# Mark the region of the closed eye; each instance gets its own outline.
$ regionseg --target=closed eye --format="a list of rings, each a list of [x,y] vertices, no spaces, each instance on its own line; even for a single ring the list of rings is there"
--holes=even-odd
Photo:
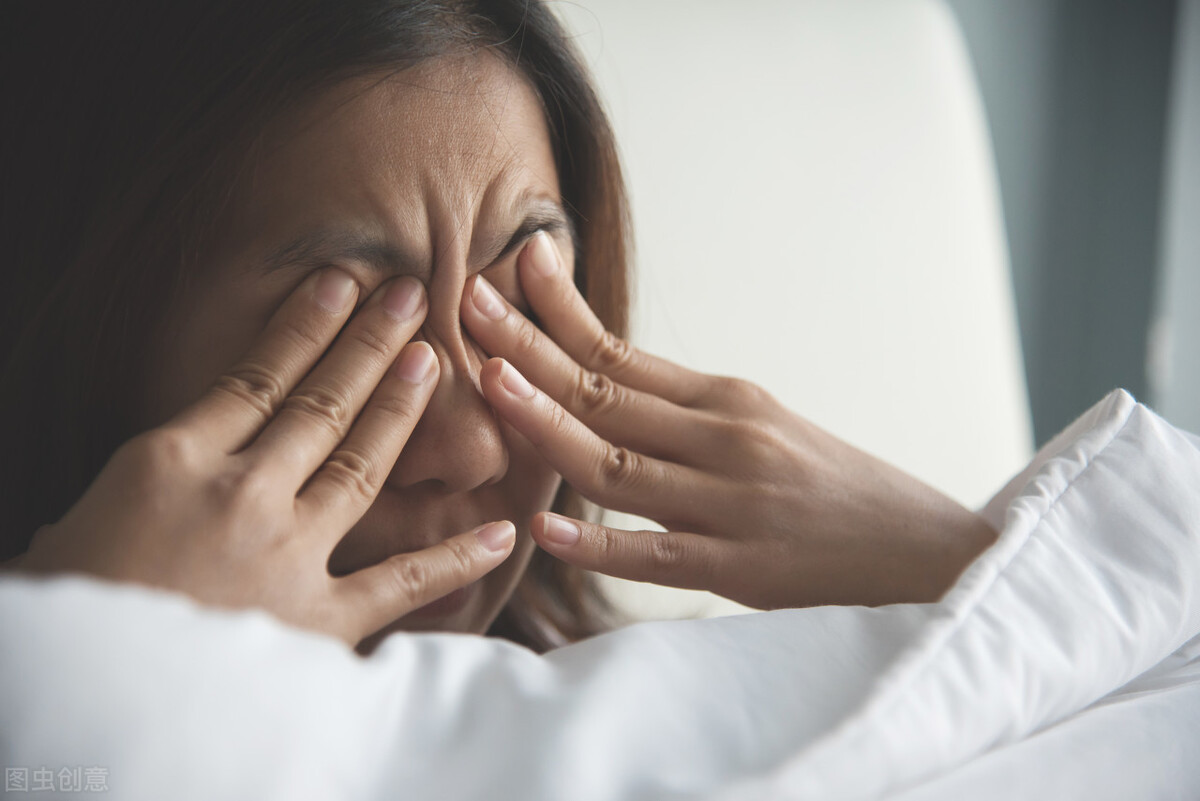
[[[509,303],[532,322],[539,330],[543,328],[541,321],[530,307],[520,285],[519,272],[516,265],[516,254],[539,232],[544,232],[553,237],[556,233],[560,236],[570,231],[569,223],[564,223],[561,218],[540,219],[529,217],[519,226],[510,239],[490,265],[481,272]],[[574,244],[573,237],[569,237],[570,243]]]
[[[574,242],[574,233],[568,220],[556,215],[550,216],[530,215],[521,223],[496,257],[497,261],[517,250],[539,231],[544,231],[551,236],[569,234],[567,238]]]

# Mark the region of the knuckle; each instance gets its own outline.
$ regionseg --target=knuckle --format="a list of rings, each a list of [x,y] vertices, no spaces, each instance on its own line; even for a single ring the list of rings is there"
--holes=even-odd
[[[377,493],[377,470],[372,462],[361,454],[348,449],[339,449],[330,455],[323,467],[324,479],[331,481],[357,500],[367,502],[374,499]]]
[[[621,404],[620,389],[614,381],[602,373],[585,370],[579,370],[574,385],[574,397],[578,408],[587,415],[593,415],[612,410]]]
[[[285,320],[282,324],[282,336],[288,340],[288,348],[298,352],[313,353],[323,351],[327,343],[327,338],[332,337],[333,331],[326,333],[328,324],[326,315],[319,319],[306,315]]]
[[[142,444],[146,454],[158,463],[185,465],[193,462],[197,454],[197,444],[192,436],[180,429],[174,428],[159,428],[143,436]]]
[[[569,414],[565,408],[557,403],[548,404],[547,412],[551,429],[562,434],[568,430],[571,422]]]
[[[662,574],[677,574],[688,565],[689,558],[688,550],[681,540],[666,533],[660,532],[649,532],[645,542],[648,561],[655,571]]]
[[[560,437],[566,436],[571,429],[572,423],[572,416],[564,407],[555,402],[547,402],[544,407],[544,412],[546,416],[546,429],[539,428],[530,432],[526,435],[530,443],[536,447],[540,447],[548,441]]]
[[[338,393],[319,386],[310,386],[299,390],[286,398],[282,405],[284,411],[305,416],[328,429],[334,434],[339,436],[349,425],[353,416],[348,401]]]
[[[386,591],[390,597],[403,599],[414,605],[419,602],[430,582],[429,568],[420,560],[406,556],[399,558],[395,558],[389,561],[390,568],[387,572]]]
[[[449,553],[452,561],[457,569],[455,572],[459,572],[464,573],[472,570],[475,562],[472,549],[459,538],[446,540],[441,543]]]
[[[726,378],[724,390],[727,397],[740,406],[752,406],[761,401],[764,394],[763,390],[755,384],[739,378]]]
[[[616,371],[626,366],[633,360],[634,350],[630,343],[609,331],[605,330],[597,341],[593,344],[592,349],[588,356],[588,364],[592,369],[602,372]]]
[[[213,391],[228,393],[251,407],[264,419],[268,418],[272,415],[286,393],[284,386],[277,376],[265,365],[251,361],[246,361],[219,377],[213,385]]]
[[[389,418],[397,424],[402,425],[408,424],[417,417],[417,406],[412,397],[408,395],[381,394],[379,397],[371,398],[371,408]]]
[[[757,467],[769,468],[777,461],[782,445],[781,440],[771,427],[761,422],[753,420],[740,419],[726,422],[724,437],[727,443],[726,452],[732,456],[732,462]]]
[[[710,395],[717,404],[737,409],[752,410],[762,409],[772,399],[768,392],[755,383],[740,378],[728,377],[719,377],[714,380],[713,388]]]
[[[611,527],[604,525],[594,525],[595,536],[593,540],[597,558],[602,563],[612,562],[621,555],[617,533]]]
[[[516,327],[514,334],[518,351],[522,353],[535,354],[539,351],[543,334],[534,326],[526,320],[522,319]]]
[[[364,325],[353,328],[351,335],[361,350],[369,354],[370,358],[378,364],[391,360],[394,355],[395,348],[392,340],[385,332],[374,326]]]
[[[261,505],[272,493],[274,486],[266,474],[249,463],[244,463],[224,472],[215,478],[212,487],[213,500],[226,509],[244,511],[249,508]]]
[[[600,473],[603,484],[611,491],[619,491],[631,489],[640,483],[645,473],[645,463],[643,458],[638,454],[623,446],[616,446],[610,444],[600,467]]]
[[[183,472],[192,472],[200,460],[200,445],[188,432],[173,428],[159,428],[139,435],[128,441],[117,450],[117,455],[125,466],[132,469],[133,475],[150,483],[165,476],[176,476]]]
[[[238,499],[258,499],[269,493],[273,485],[271,478],[266,471],[248,461],[239,463],[235,468],[224,473],[222,478],[228,494]]]

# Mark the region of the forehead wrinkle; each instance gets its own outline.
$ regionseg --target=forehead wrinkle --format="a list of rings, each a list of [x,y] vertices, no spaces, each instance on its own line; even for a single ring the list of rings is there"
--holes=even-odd
[[[505,60],[502,66],[513,80],[505,82],[501,102],[496,106],[489,102],[487,96],[480,94],[483,108],[491,120],[494,134],[493,149],[496,141],[502,141],[511,159],[515,161],[521,161],[520,150],[509,138],[505,130],[504,121],[507,117],[512,100],[512,92],[524,89],[532,96],[539,111],[536,128],[540,127],[539,135],[547,135],[545,144],[549,147],[548,126],[545,117],[545,108],[540,94],[522,71],[515,68]],[[522,162],[521,166],[528,170],[528,166]]]
[[[435,275],[445,271],[438,269],[446,259],[455,260],[454,253],[456,243],[462,249],[465,260],[469,260],[474,223],[478,215],[479,199],[487,187],[477,187],[473,176],[472,162],[477,161],[468,152],[460,150],[447,164],[425,175],[423,192],[426,199],[424,205],[428,230],[431,236],[433,271]],[[439,218],[450,221],[450,236],[442,243],[438,242],[438,232],[445,229],[438,224]]]
[[[500,252],[515,232],[563,217],[569,232],[571,218],[562,207],[542,104],[525,76],[502,59],[490,57],[484,63],[449,60],[425,65],[429,72],[419,68],[351,81],[330,95],[330,102],[310,111],[353,108],[356,101],[363,121],[349,130],[357,132],[378,130],[396,132],[369,140],[362,153],[377,160],[369,173],[357,182],[342,183],[352,212],[369,214],[343,228],[331,220],[298,249],[281,248],[273,254],[276,264],[285,256],[300,256],[306,263],[356,237],[363,246],[375,235],[373,254],[406,272],[430,276],[447,270],[447,259],[464,260],[474,267]],[[414,107],[432,106],[430,120],[441,115],[441,125],[407,125],[405,117]],[[396,201],[416,191],[419,202]],[[351,169],[368,163],[361,158],[350,162]],[[353,252],[369,255],[367,247],[355,247]],[[461,263],[449,272],[460,272]]]
[[[517,212],[523,219],[515,221],[518,226],[528,214],[539,194],[533,183],[542,183],[537,172],[528,165],[520,149],[510,138],[505,129],[505,124],[514,91],[527,90],[535,97],[538,109],[542,108],[540,98],[525,76],[506,62],[504,67],[515,81],[504,82],[503,96],[497,106],[488,100],[489,93],[480,93],[482,106],[492,124],[492,139],[491,154],[504,153],[494,176],[481,193],[480,202],[475,211],[473,231],[478,231],[485,210],[500,204],[503,211]],[[471,256],[477,263],[481,263],[497,253],[507,243],[495,241],[508,235],[503,232],[483,240],[473,234]],[[555,206],[569,228],[571,219],[560,201],[547,195],[544,199]],[[545,133],[545,121],[540,115],[536,120],[541,126],[539,138]],[[513,198],[508,204],[493,199],[506,194]],[[555,179],[554,196],[558,195],[558,187]],[[527,183],[523,189],[515,191],[521,183]]]
[[[448,172],[454,173],[449,181],[427,180],[427,186],[438,185],[445,197],[439,197],[446,213],[453,221],[454,229],[446,247],[436,248],[438,261],[454,242],[464,241],[468,266],[477,267],[500,249],[495,243],[497,235],[481,238],[481,230],[497,227],[487,225],[484,218],[497,203],[494,199],[498,194],[513,194],[512,188],[520,184],[524,175],[533,176],[533,171],[527,168],[516,147],[503,133],[500,122],[488,112],[494,123],[489,143],[464,143],[449,161],[453,166]],[[446,184],[459,182],[459,192],[445,192]],[[523,200],[532,193],[527,189],[518,196]],[[461,202],[448,196],[461,193]],[[429,222],[431,230],[434,223],[431,217]],[[433,211],[430,204],[428,214]]]
[[[427,200],[424,209],[427,236],[437,237],[437,231],[447,232],[440,244],[430,239],[430,262],[441,262],[457,243],[473,259],[483,255],[475,244],[475,232],[488,210],[494,187],[512,186],[529,176],[530,183],[545,183],[545,176],[530,168],[523,147],[549,147],[542,102],[525,74],[495,52],[478,52],[440,57],[371,82],[374,88],[385,82],[388,88],[377,97],[381,115],[386,117],[397,104],[410,104],[413,91],[425,95],[426,102],[452,114],[452,134],[444,138],[427,128],[414,142],[412,128],[405,133],[409,143],[403,152],[390,152],[389,158],[402,172],[410,157],[438,151],[438,158],[427,160],[418,182]],[[551,180],[553,187],[549,194],[558,195],[557,180]],[[507,124],[514,127],[513,133],[506,130]],[[527,98],[528,112],[522,106]]]

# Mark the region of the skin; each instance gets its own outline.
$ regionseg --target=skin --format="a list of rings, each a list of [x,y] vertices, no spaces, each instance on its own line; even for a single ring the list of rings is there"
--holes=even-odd
[[[341,434],[409,337],[426,343],[436,361],[430,397],[405,399],[419,407],[385,435],[396,453],[354,454],[345,493],[355,499],[334,529],[307,558],[336,577],[352,575],[398,554],[420,551],[490,521],[513,521],[518,531],[511,555],[484,577],[475,553],[456,552],[437,564],[444,573],[459,560],[464,568],[424,591],[422,577],[381,577],[399,586],[386,627],[484,632],[511,594],[533,551],[527,524],[533,513],[550,507],[561,480],[527,442],[498,421],[477,390],[483,356],[458,323],[459,300],[467,277],[485,271],[512,300],[521,303],[515,265],[521,243],[512,236],[528,217],[549,220],[548,229],[572,252],[551,146],[538,98],[521,77],[495,57],[481,56],[435,60],[382,81],[378,76],[342,84],[266,133],[261,155],[225,219],[224,232],[176,308],[146,394],[142,419],[190,439],[192,429],[218,430],[228,426],[224,407],[181,410],[215,384],[224,385],[246,406],[262,408],[262,385],[280,386],[279,372],[297,359],[285,334],[271,355],[254,357],[231,370],[289,295],[303,294],[315,272],[332,265],[354,280],[358,323],[389,288],[415,288],[421,297],[418,318],[386,330],[376,325],[356,353],[331,353],[320,363],[331,375],[287,393],[278,390],[256,417],[260,426],[282,407],[305,419],[278,434],[269,426],[251,442],[233,442],[229,456],[259,448],[263,475],[250,483],[279,484],[284,480],[271,464],[305,450],[305,469],[316,469],[337,443],[314,435],[332,426]],[[125,550],[126,567],[108,574],[184,589],[202,599],[238,607],[253,599],[204,586],[221,580],[213,566],[193,582],[176,579],[184,565],[136,565],[137,555]],[[476,578],[461,609],[405,614],[465,582]],[[286,264],[280,254],[300,238],[322,231],[329,242]],[[338,252],[340,234],[358,235],[358,253]],[[280,597],[264,604],[294,621],[284,608],[297,600]],[[300,498],[301,470],[281,494]],[[243,472],[248,468],[231,457],[221,471]],[[370,633],[357,630],[344,634],[350,641]],[[345,322],[352,304],[333,322]],[[109,514],[89,505],[90,516]],[[374,254],[360,245],[374,239]]]
[[[530,440],[569,482],[594,503],[654,519],[668,531],[625,531],[550,514],[538,514],[531,529],[538,544],[564,561],[624,578],[710,591],[760,609],[830,604],[871,605],[937,601],[969,563],[996,539],[996,533],[982,518],[914,478],[842,442],[782,406],[761,388],[746,381],[700,374],[642,352],[605,331],[575,288],[565,262],[551,238],[539,234],[522,254],[519,264],[522,288],[545,331],[535,326],[479,276],[471,278],[462,308],[464,326],[493,357],[482,369],[482,391],[499,415]]]
[[[21,567],[46,572],[74,570],[181,590],[204,602],[229,607],[259,606],[294,624],[331,633],[366,651],[396,628],[484,632],[510,596],[536,544],[572,564],[626,578],[708,590],[758,608],[935,601],[996,535],[979,517],[911,477],[833,438],[747,382],[699,374],[639,351],[605,331],[573,285],[572,245],[559,203],[557,175],[538,99],[518,74],[491,55],[434,60],[402,74],[343,83],[268,132],[249,179],[242,185],[208,263],[176,308],[143,400],[149,431],[123,447],[64,519],[39,531]],[[593,502],[656,519],[667,532],[625,532],[547,513],[562,476]],[[337,248],[338,231],[355,235],[355,248]],[[425,605],[465,585],[447,601]]]

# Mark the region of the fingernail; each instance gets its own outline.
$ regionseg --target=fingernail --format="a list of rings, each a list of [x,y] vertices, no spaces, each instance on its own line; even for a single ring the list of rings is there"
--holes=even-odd
[[[543,538],[555,544],[567,546],[576,544],[582,535],[579,527],[566,519],[554,515],[546,514],[543,530]]]
[[[506,313],[506,308],[502,299],[489,282],[480,276],[476,278],[472,294],[472,299],[474,304],[480,312],[490,319],[497,320],[502,319]]]
[[[386,290],[382,303],[384,310],[388,315],[397,320],[407,320],[416,314],[420,307],[423,293],[423,286],[416,278],[405,277],[396,281]]]
[[[508,362],[504,361],[501,368],[500,380],[505,389],[518,397],[529,398],[534,396],[535,391],[532,385]]]
[[[531,262],[534,272],[543,277],[548,277],[554,274],[559,268],[558,252],[546,231],[538,231],[532,243]]]
[[[491,551],[496,552],[507,550],[515,534],[515,527],[509,521],[502,521],[489,524],[475,532],[477,537],[484,547]]]
[[[429,346],[420,344],[406,348],[394,370],[395,374],[403,380],[416,384],[420,384],[428,377],[435,359],[435,355]]]
[[[343,310],[354,291],[355,285],[353,279],[343,271],[336,269],[328,269],[320,276],[314,293],[316,302],[323,308],[332,313],[337,313]]]

